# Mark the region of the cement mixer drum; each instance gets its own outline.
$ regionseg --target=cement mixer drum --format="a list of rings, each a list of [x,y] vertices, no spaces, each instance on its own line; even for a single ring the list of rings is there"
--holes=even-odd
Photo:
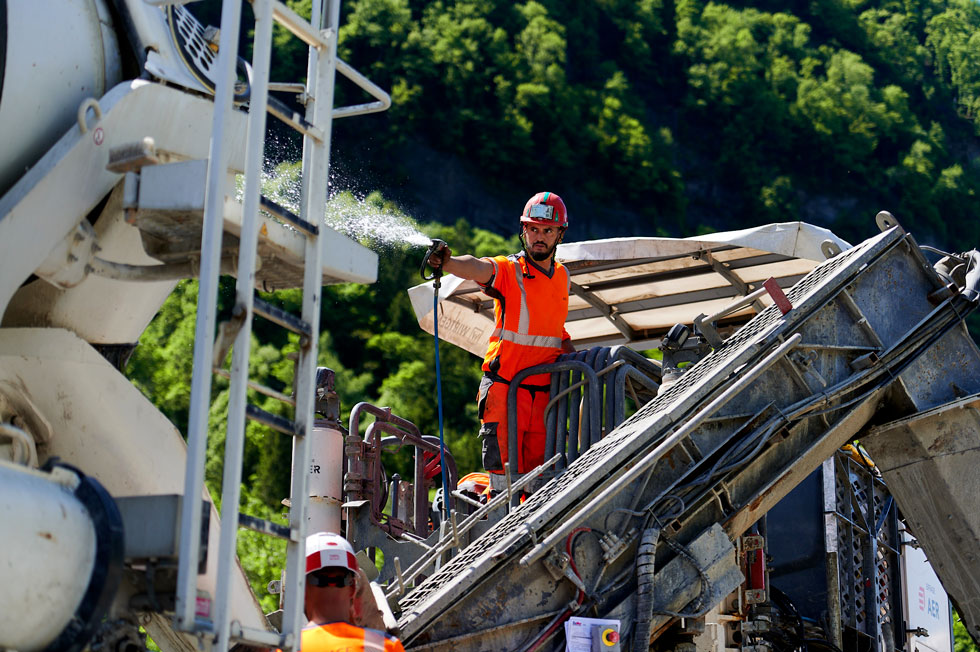
[[[99,98],[122,78],[120,47],[106,0],[36,0],[32,2],[0,0],[0,132],[4,144],[0,149],[0,195],[7,191],[74,123],[80,104],[87,98]]]

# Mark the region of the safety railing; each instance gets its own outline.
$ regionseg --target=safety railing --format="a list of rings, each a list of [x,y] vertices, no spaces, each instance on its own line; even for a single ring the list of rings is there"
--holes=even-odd
[[[546,434],[544,458],[558,457],[553,470],[546,470],[543,478],[548,479],[563,470],[589,448],[625,420],[627,399],[632,399],[636,408],[655,397],[659,388],[660,366],[635,351],[624,346],[598,347],[560,356],[556,362],[529,368],[518,373],[511,381],[508,392],[508,461],[518,460],[517,424],[517,392],[521,383],[528,377],[545,373],[551,374],[551,397],[545,409]],[[514,481],[513,462],[509,462],[505,469],[508,486]]]

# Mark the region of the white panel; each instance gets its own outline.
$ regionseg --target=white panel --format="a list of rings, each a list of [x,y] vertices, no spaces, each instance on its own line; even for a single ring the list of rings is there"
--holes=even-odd
[[[928,561],[923,550],[906,544],[902,549],[901,557],[905,581],[905,593],[904,597],[908,629],[914,630],[920,627],[928,631],[928,636],[909,635],[912,650],[918,649],[922,652],[952,652],[953,648],[949,599],[938,578]],[[904,529],[901,534],[904,541],[911,541],[912,537]]]

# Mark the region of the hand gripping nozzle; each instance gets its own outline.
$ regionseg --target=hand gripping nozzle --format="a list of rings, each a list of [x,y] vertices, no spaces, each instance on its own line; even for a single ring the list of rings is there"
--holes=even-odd
[[[423,280],[434,280],[437,288],[440,283],[440,278],[443,272],[442,267],[444,261],[437,265],[433,265],[432,273],[427,276],[426,271],[430,263],[430,259],[434,254],[439,255],[444,249],[448,249],[448,245],[445,241],[438,239],[433,239],[432,243],[427,250],[420,267],[420,274]]]

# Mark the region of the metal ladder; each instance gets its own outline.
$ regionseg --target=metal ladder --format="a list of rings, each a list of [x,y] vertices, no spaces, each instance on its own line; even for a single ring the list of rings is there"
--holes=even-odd
[[[214,342],[218,280],[221,256],[222,214],[228,182],[231,118],[242,0],[223,0],[220,39],[233,47],[220,48],[202,234],[201,267],[189,422],[187,466],[184,489],[175,620],[178,630],[197,634],[210,649],[226,650],[235,642],[293,650],[299,647],[303,616],[309,435],[312,430],[322,277],[321,229],[326,203],[332,119],[384,110],[391,104],[387,94],[336,57],[340,0],[313,0],[311,21],[306,21],[278,0],[253,0],[255,18],[250,105],[245,149],[245,179],[234,313],[224,338],[234,338],[230,383],[222,492],[222,526],[218,550],[216,587],[210,619],[197,614],[197,570],[200,559],[201,509],[212,371],[222,363],[227,347]],[[282,632],[245,627],[231,618],[231,589],[239,526],[282,538],[287,541]],[[238,513],[246,419],[253,419],[293,437],[293,463],[288,527]],[[302,314],[296,317],[254,297],[259,206],[306,236]],[[303,135],[301,212],[298,216],[260,196],[267,111]],[[301,336],[293,399],[248,380],[248,364],[252,318],[256,314]],[[310,46],[306,85],[269,83],[273,21],[278,22]],[[333,108],[335,72],[339,71],[376,99],[371,103]],[[292,422],[246,403],[246,391],[249,387],[296,405]],[[306,113],[304,118],[267,94],[270,88],[299,90],[305,95]]]

